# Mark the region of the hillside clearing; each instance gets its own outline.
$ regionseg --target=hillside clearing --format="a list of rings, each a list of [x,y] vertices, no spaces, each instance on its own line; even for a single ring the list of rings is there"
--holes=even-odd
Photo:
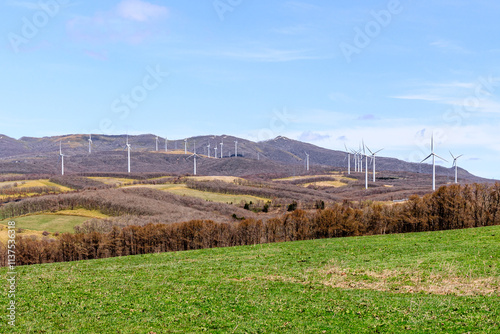
[[[171,192],[177,195],[183,196],[187,196],[199,198],[209,201],[225,203],[231,204],[240,204],[242,201],[247,203],[252,202],[263,201],[265,202],[270,200],[265,198],[249,195],[242,195],[224,194],[197,190],[188,188],[185,184],[161,184],[159,185],[138,185],[128,186],[128,188],[141,188],[141,187],[154,189]]]
[[[89,219],[90,218],[87,216],[65,215],[61,214],[37,214],[10,219],[1,220],[0,224],[6,226],[9,221],[14,220],[16,223],[16,228],[20,228],[35,231],[45,231],[54,233],[59,232],[66,233],[64,232],[72,233],[74,232],[73,227],[80,224]]]

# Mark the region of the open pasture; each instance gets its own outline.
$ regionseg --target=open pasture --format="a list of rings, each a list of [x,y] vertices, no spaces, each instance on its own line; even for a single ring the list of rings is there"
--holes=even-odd
[[[88,261],[18,267],[17,308],[18,313],[17,332],[78,332],[161,333],[250,333],[271,332],[306,333],[497,333],[500,323],[500,295],[499,291],[500,263],[500,226],[483,228],[438,232],[330,239],[134,256]],[[7,302],[6,292],[0,298],[2,305]]]

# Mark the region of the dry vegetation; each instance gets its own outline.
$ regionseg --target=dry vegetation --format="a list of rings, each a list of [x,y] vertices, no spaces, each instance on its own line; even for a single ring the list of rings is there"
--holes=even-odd
[[[140,220],[135,224],[121,228],[110,225],[99,231],[99,224],[85,226],[84,233],[64,234],[57,240],[36,240],[21,237],[16,245],[19,263],[26,264],[67,261],[159,252],[301,240],[367,235],[447,230],[496,225],[500,224],[500,183],[490,186],[478,184],[462,186],[456,185],[441,188],[436,192],[423,197],[413,196],[405,203],[397,205],[385,205],[374,203],[337,203],[323,210],[310,211],[296,210],[288,214],[263,221],[251,218],[235,222],[215,222],[211,220],[193,220],[183,223],[140,225]],[[87,209],[101,208],[102,212],[112,215],[138,214],[143,223],[149,221],[160,223],[172,216],[164,214],[176,202],[190,201],[188,205],[191,210],[216,210],[224,216],[234,211],[235,207],[184,198],[149,189],[115,189],[54,196],[50,201],[28,200],[8,205],[0,213],[5,214],[19,213],[36,207],[45,209],[49,208],[76,207],[87,205]],[[0,258],[3,264],[6,258]]]

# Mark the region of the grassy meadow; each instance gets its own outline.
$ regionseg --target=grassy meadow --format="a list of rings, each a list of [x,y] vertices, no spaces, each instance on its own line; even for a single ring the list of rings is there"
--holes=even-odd
[[[134,256],[87,261],[18,267],[17,306],[17,328],[8,329],[5,319],[0,330],[5,333],[271,333],[492,333],[500,331],[500,226],[483,228],[437,232],[331,239]],[[0,304],[7,305],[7,286],[5,282]],[[4,278],[8,269],[3,267],[0,271]]]

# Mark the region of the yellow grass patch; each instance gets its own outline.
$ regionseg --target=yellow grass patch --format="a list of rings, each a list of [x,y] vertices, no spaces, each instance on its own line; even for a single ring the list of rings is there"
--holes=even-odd
[[[182,196],[187,196],[199,198],[210,201],[217,202],[238,204],[242,201],[247,202],[251,201],[255,203],[259,201],[267,202],[270,199],[249,195],[243,195],[223,194],[205,191],[202,191],[188,188],[185,184],[162,184],[158,185],[137,185],[127,186],[127,188],[138,187],[142,187],[155,189],[170,192]]]
[[[313,186],[322,187],[342,187],[347,185],[348,184],[343,182],[336,180],[332,181],[321,181],[308,183],[302,184],[302,186],[307,187],[311,185]]]
[[[197,181],[222,181],[228,183],[232,183],[237,180],[242,180],[241,178],[232,176],[191,176],[186,178],[189,179]]]
[[[105,177],[88,177],[89,179],[93,179],[99,181],[108,185],[119,186],[123,186],[129,184],[131,184],[135,181],[132,179],[125,178]]]
[[[330,277],[321,282],[326,285],[337,288],[350,289],[364,289],[400,293],[414,293],[423,292],[432,294],[445,295],[449,294],[462,296],[469,295],[500,295],[500,278],[496,277],[480,278],[466,277],[460,276],[453,272],[445,273],[431,273],[427,275],[420,271],[416,270],[384,270],[380,272],[376,272],[367,270],[355,270],[348,268],[342,268],[338,266],[331,266],[320,273]]]
[[[47,213],[49,214],[58,215],[77,216],[93,218],[108,218],[109,216],[100,212],[101,211],[95,210],[89,210],[81,208],[77,209],[71,210],[61,210],[57,212],[53,213]]]
[[[42,231],[27,230],[23,229],[22,233],[18,233],[18,229],[16,229],[16,238],[20,236],[27,237],[34,236],[38,239],[42,239],[44,237],[42,233],[44,232]],[[3,225],[0,225],[0,242],[1,242],[5,245],[6,245],[9,238],[8,233],[8,227]],[[51,235],[47,236],[50,237],[54,237]]]

